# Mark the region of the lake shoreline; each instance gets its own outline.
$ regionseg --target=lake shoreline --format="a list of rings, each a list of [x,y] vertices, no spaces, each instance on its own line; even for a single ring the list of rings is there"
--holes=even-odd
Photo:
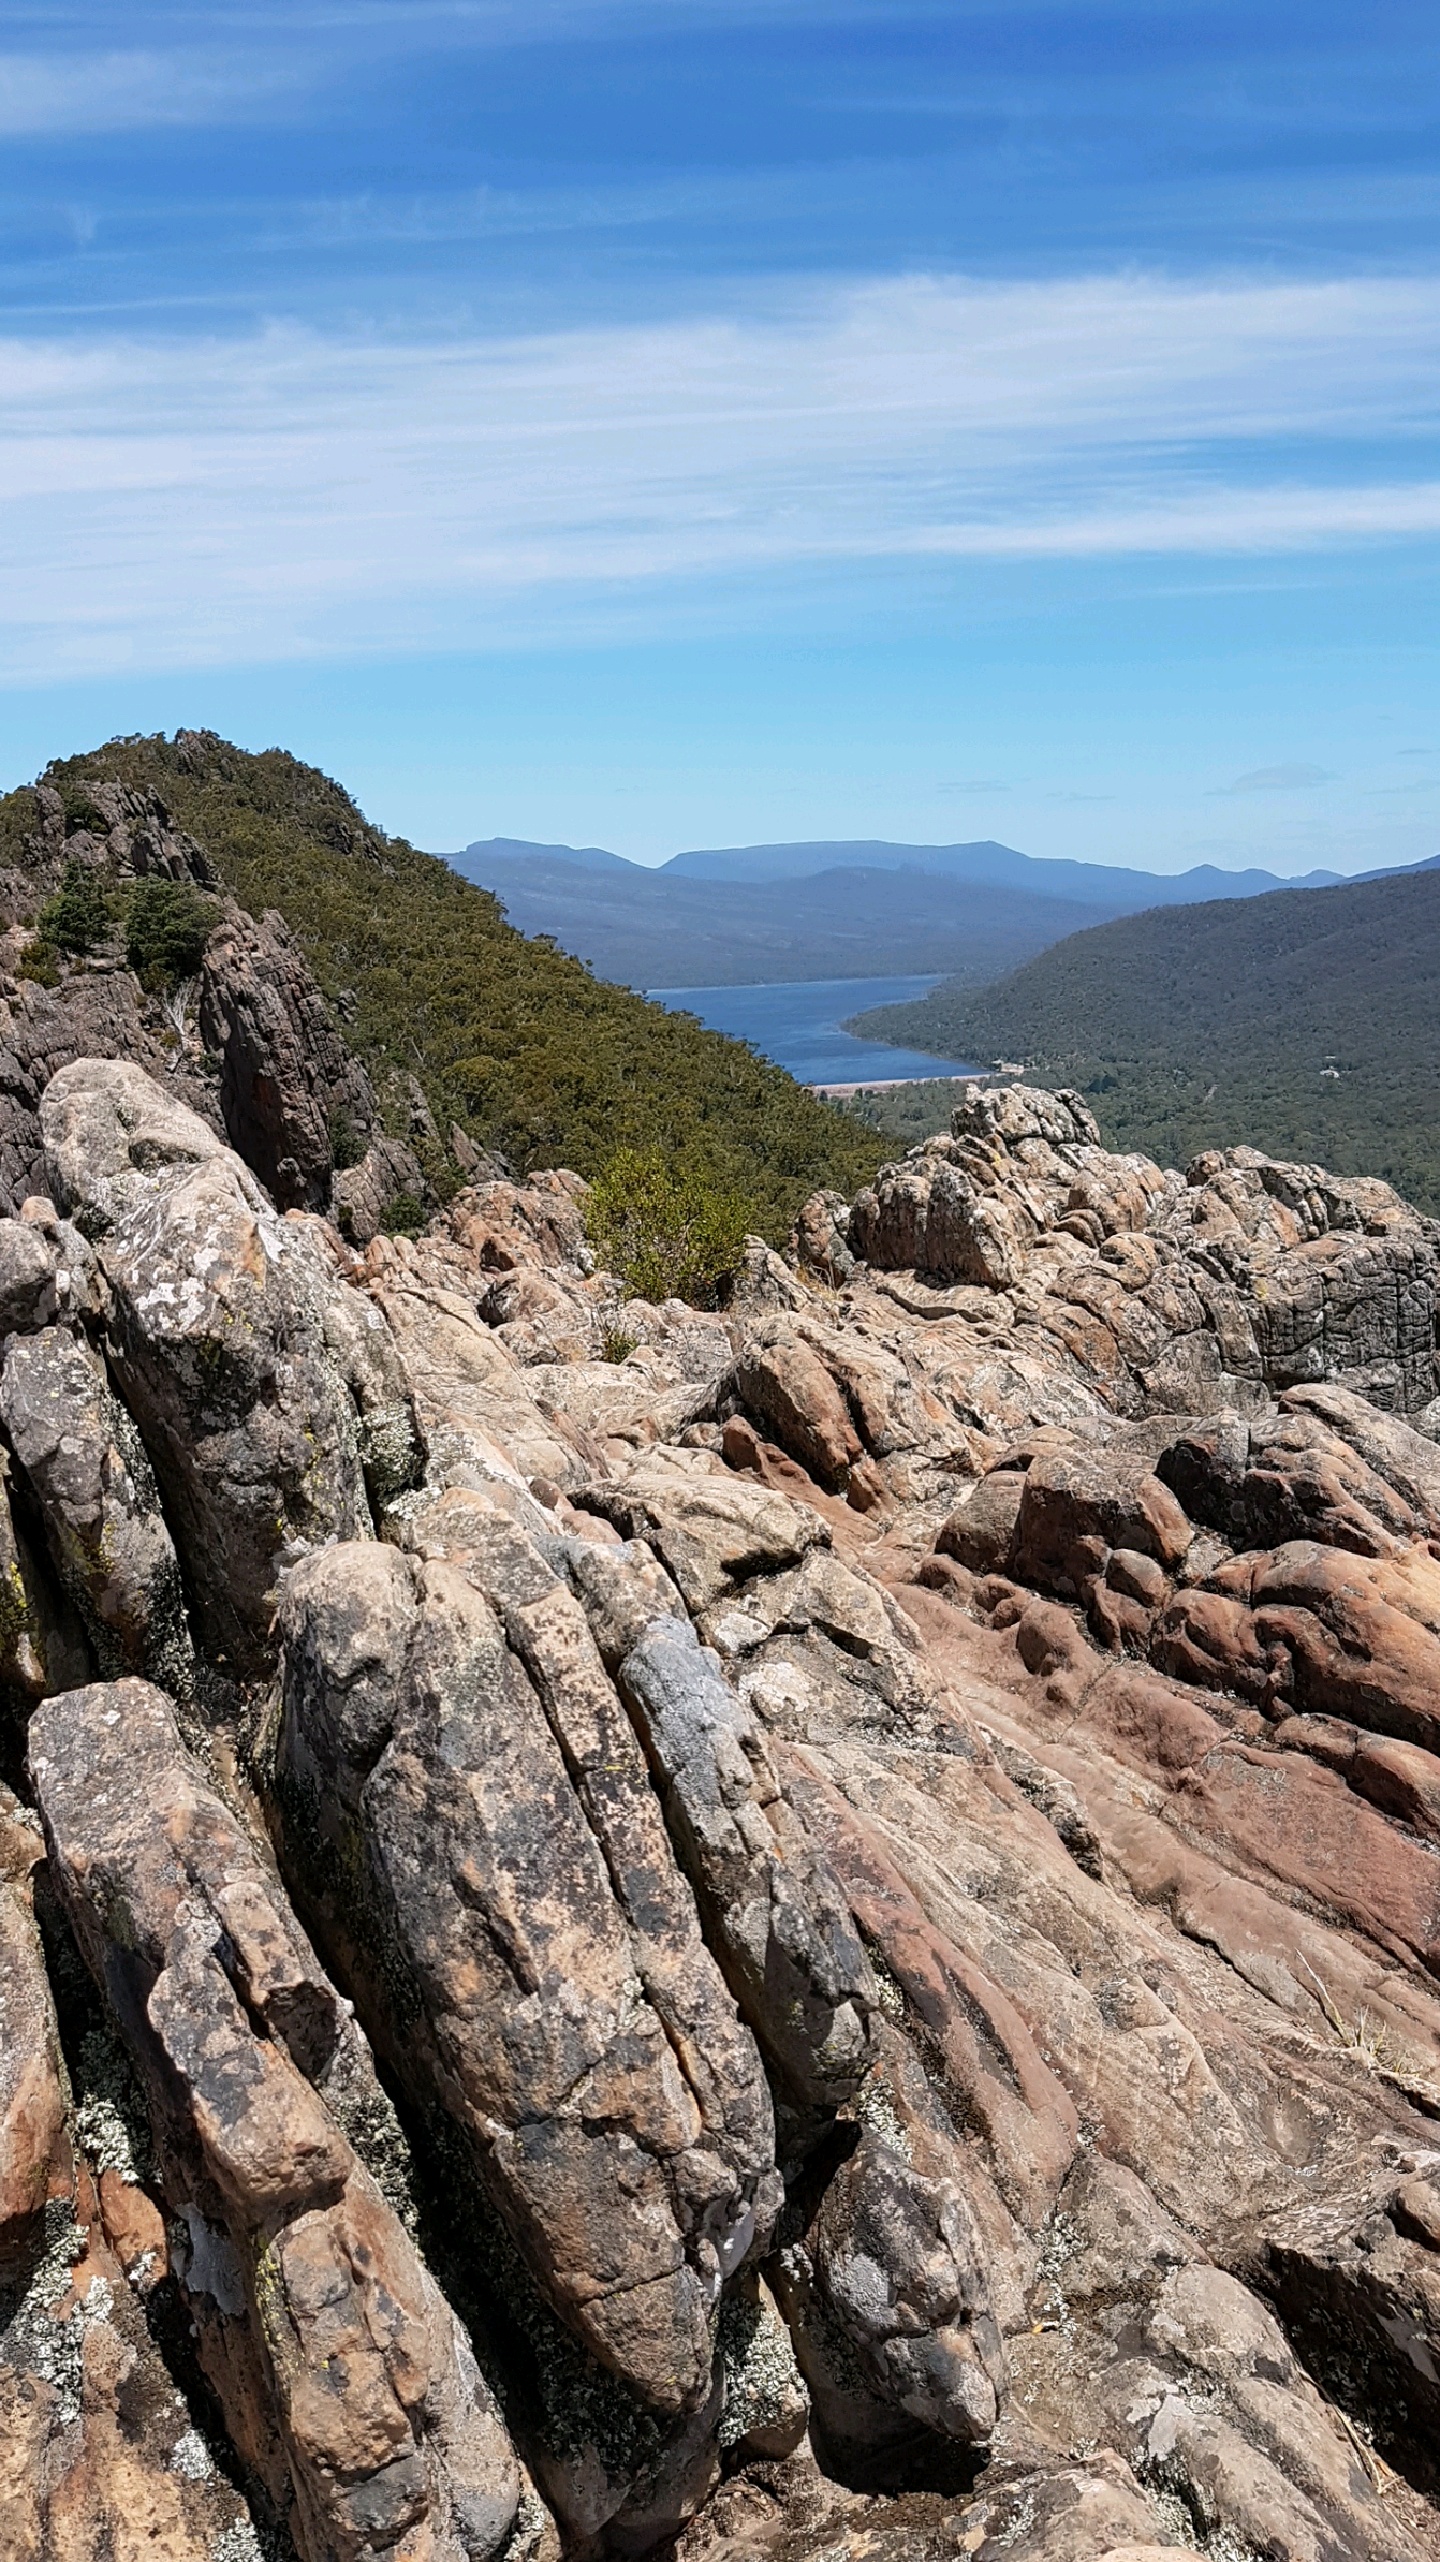
[[[909,1002],[942,983],[944,972],[858,979],[763,982],[734,986],[647,988],[646,998],[671,1010],[692,1013],[709,1028],[743,1040],[814,1091],[843,1087],[853,1092],[922,1081],[953,1081],[983,1073],[973,1063],[867,1040],[844,1029],[844,1020],[876,1006]]]

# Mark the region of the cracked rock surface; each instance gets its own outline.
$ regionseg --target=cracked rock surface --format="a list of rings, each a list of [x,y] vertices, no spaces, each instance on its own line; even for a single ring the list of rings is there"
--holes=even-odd
[[[381,1235],[355,1207],[382,1176],[332,1162],[339,1116],[371,1152],[397,1145],[281,926],[223,910],[207,953],[199,1043],[166,1074],[136,990],[115,973],[103,1041],[25,1052],[0,1140],[13,1211],[0,1228],[0,2547],[73,2562],[560,2562],[560,2555],[1136,2562],[1183,2550],[1239,2562],[1422,2562],[1440,2548],[1440,1231],[1384,1186],[1230,1150],[1178,1172],[1107,1152],[1080,1097],[984,1092],[858,1200],[806,1204],[787,1260],[756,1244],[721,1311],[627,1302],[585,1247],[585,1184],[561,1169],[520,1183],[483,1165],[418,1237]],[[104,859],[205,879],[160,812],[115,804]],[[41,996],[86,1021],[80,974]]]

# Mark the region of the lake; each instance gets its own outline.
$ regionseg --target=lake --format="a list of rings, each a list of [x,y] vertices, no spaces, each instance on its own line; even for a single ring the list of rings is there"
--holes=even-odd
[[[648,989],[647,996],[671,1010],[691,1012],[710,1028],[744,1039],[803,1083],[814,1084],[934,1077],[966,1072],[969,1063],[857,1038],[840,1030],[842,1018],[875,1006],[914,1000],[940,983],[940,974],[730,986]]]

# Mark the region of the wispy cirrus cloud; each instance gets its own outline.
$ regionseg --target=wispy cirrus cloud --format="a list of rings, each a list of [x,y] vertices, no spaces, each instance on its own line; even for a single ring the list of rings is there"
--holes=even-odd
[[[24,49],[0,56],[1,85],[12,77],[23,86],[49,69],[102,79],[105,65],[117,66],[151,64],[179,82],[198,51],[231,55],[259,40],[318,49],[353,36],[405,53],[431,46],[504,47],[671,32],[685,35],[710,26],[746,29],[860,24],[887,16],[892,0],[141,0],[125,14],[133,52],[113,48],[114,12],[109,0],[53,0],[49,7],[7,7],[6,18],[30,40]],[[908,0],[911,20],[953,19],[964,4],[975,17],[990,15],[997,0]]]
[[[12,139],[54,137],[63,139],[110,132],[233,121],[302,87],[309,68],[296,57],[188,48],[180,49],[0,52],[0,136]]]
[[[1133,275],[986,287],[928,275],[756,298],[746,315],[512,338],[401,343],[276,329],[244,341],[14,341],[0,352],[0,493],[11,500],[1,565],[10,597],[30,600],[6,645],[11,675],[482,644],[581,598],[622,599],[631,618],[665,587],[888,561],[1268,554],[1440,535],[1440,479],[1426,470],[1440,347],[1440,278],[1184,283]]]
[[[114,45],[112,9],[81,4],[7,12],[14,30],[31,40],[0,51],[0,138],[39,139],[246,121],[353,68],[356,45],[370,61],[450,50],[489,50],[702,29],[844,24],[882,15],[887,0],[211,0],[209,5],[175,7],[156,0],[127,13],[127,45]],[[941,0],[922,0],[921,17]]]

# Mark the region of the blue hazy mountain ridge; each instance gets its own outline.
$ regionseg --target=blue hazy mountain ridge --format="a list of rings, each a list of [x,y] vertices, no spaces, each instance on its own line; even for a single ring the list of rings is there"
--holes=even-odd
[[[468,846],[463,854],[446,858],[467,877],[481,879],[479,871],[469,869],[470,858],[487,858],[499,863],[550,861],[584,869],[631,872],[641,868],[625,858],[598,847],[576,847],[497,837]]]
[[[580,849],[495,837],[448,858],[463,875],[499,895],[510,922],[526,934],[547,934],[603,977],[636,987],[719,986],[932,971],[973,987],[1002,976],[1081,927],[1155,906],[1257,896],[1297,885],[1260,870],[1229,874],[1207,867],[1175,876],[1029,857],[995,842],[929,848],[868,841],[761,847],[682,855],[651,869],[594,847]],[[1305,886],[1326,885],[1336,876],[1312,873]]]
[[[602,977],[641,989],[849,979],[930,971],[976,986],[1002,975],[1097,916],[1092,904],[953,880],[923,871],[832,869],[806,878],[742,883],[696,880],[625,864],[620,870],[556,860],[549,853],[521,859],[484,852],[453,858],[466,876],[498,895],[510,923],[528,935],[546,934]]]
[[[1030,857],[993,839],[939,846],[862,840],[768,845],[686,852],[675,856],[662,869],[687,877],[739,881],[790,879],[839,868],[914,869],[988,885],[1023,888],[1044,896],[1072,899],[1119,914],[1159,905],[1200,903],[1219,898],[1260,895],[1279,888],[1330,886],[1342,876],[1328,871],[1313,871],[1298,881],[1257,869],[1234,873],[1206,864],[1178,874],[1161,874],[1066,859]]]

